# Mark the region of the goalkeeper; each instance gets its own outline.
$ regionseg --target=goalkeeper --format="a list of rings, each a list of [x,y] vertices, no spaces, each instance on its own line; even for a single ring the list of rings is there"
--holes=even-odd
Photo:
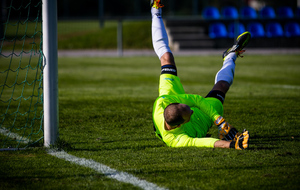
[[[215,80],[215,84],[212,89],[205,98],[198,95],[185,94],[183,87],[177,75],[177,71],[173,55],[168,44],[168,38],[161,16],[161,9],[163,6],[159,0],[151,0],[152,28],[152,40],[154,49],[161,62],[161,72],[159,86],[159,96],[156,100],[153,107],[153,116],[154,128],[156,135],[170,147],[186,147],[190,146],[216,148],[234,148],[239,150],[248,148],[249,133],[245,129],[241,134],[234,128],[222,117],[223,113],[223,105],[225,95],[233,81],[235,66],[235,59],[244,52],[243,48],[246,46],[251,36],[249,32],[245,32],[238,37],[233,47],[226,50],[223,55],[223,66],[216,75]],[[219,139],[206,137],[207,132],[214,123],[218,126],[219,132]]]

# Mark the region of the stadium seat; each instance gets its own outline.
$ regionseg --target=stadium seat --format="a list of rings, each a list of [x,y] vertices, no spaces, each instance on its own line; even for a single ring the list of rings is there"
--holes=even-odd
[[[218,19],[220,18],[220,14],[218,9],[215,7],[210,6],[205,8],[204,9],[202,13],[203,18],[206,19]]]
[[[252,22],[247,25],[247,30],[251,33],[251,37],[255,38],[264,37],[265,35],[265,33],[264,28],[262,24],[258,22]]]
[[[222,23],[212,23],[214,24],[210,24],[209,29],[209,37],[214,39],[215,38],[225,38],[227,37],[227,33],[226,26]]]
[[[300,18],[300,7],[297,7],[296,12],[296,17],[299,18]]]
[[[300,36],[300,25],[296,22],[288,22],[290,23],[286,23],[284,27],[285,36],[288,37],[295,37]]]
[[[230,38],[234,38],[238,36],[240,34],[246,31],[244,25],[241,23],[237,23],[237,24],[233,22],[229,24],[228,27],[228,37]],[[235,27],[236,25],[238,26],[237,31],[235,31]]]
[[[284,34],[283,30],[281,26],[278,22],[269,22],[271,23],[267,23],[266,26],[266,36],[270,38],[275,37],[280,37],[284,36]]]
[[[272,7],[268,6],[266,6],[262,8],[259,13],[260,13],[260,17],[263,18],[269,19],[270,18],[275,18],[276,16],[275,11]]]
[[[240,10],[240,14],[241,18],[248,19],[256,19],[257,17],[257,15],[256,10],[249,6],[244,6],[246,7],[242,7]]]
[[[227,6],[227,7],[222,8],[221,14],[224,19],[237,19],[239,16],[238,12],[236,8],[231,6]]]
[[[282,18],[293,18],[294,16],[293,11],[291,7],[279,7],[277,11],[278,16]]]

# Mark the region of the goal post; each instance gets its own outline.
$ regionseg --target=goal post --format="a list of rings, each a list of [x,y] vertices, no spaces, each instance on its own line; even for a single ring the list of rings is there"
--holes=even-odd
[[[57,0],[43,0],[42,10],[43,16],[43,51],[44,57],[43,62],[44,68],[43,72],[43,76],[44,102],[44,146],[48,147],[54,144],[58,137],[58,127],[59,123],[58,108],[58,68],[57,45]]]
[[[1,23],[0,32],[0,150],[8,150],[24,148],[31,146],[43,146],[48,147],[54,144],[58,137],[58,127],[59,123],[58,110],[58,67],[57,44],[57,0],[1,0],[0,7],[0,25]]]

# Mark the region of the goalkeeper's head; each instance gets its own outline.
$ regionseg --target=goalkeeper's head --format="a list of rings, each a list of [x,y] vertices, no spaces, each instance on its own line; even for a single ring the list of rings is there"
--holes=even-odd
[[[181,126],[181,125],[189,122],[192,114],[193,114],[193,111],[188,105],[184,104],[176,103],[172,103],[165,108],[164,112],[164,116],[166,124],[166,129],[169,130],[177,128]]]

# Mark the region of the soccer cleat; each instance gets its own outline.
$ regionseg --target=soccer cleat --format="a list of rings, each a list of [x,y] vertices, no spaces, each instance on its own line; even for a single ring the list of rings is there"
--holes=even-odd
[[[229,53],[235,52],[239,57],[243,52],[244,54],[244,52],[243,48],[246,47],[251,37],[251,33],[247,31],[243,33],[238,36],[234,44],[231,48],[229,48],[224,52],[222,58],[223,56],[223,60]]]
[[[157,9],[164,7],[164,6],[165,5],[161,4],[161,0],[150,0],[150,6]]]

